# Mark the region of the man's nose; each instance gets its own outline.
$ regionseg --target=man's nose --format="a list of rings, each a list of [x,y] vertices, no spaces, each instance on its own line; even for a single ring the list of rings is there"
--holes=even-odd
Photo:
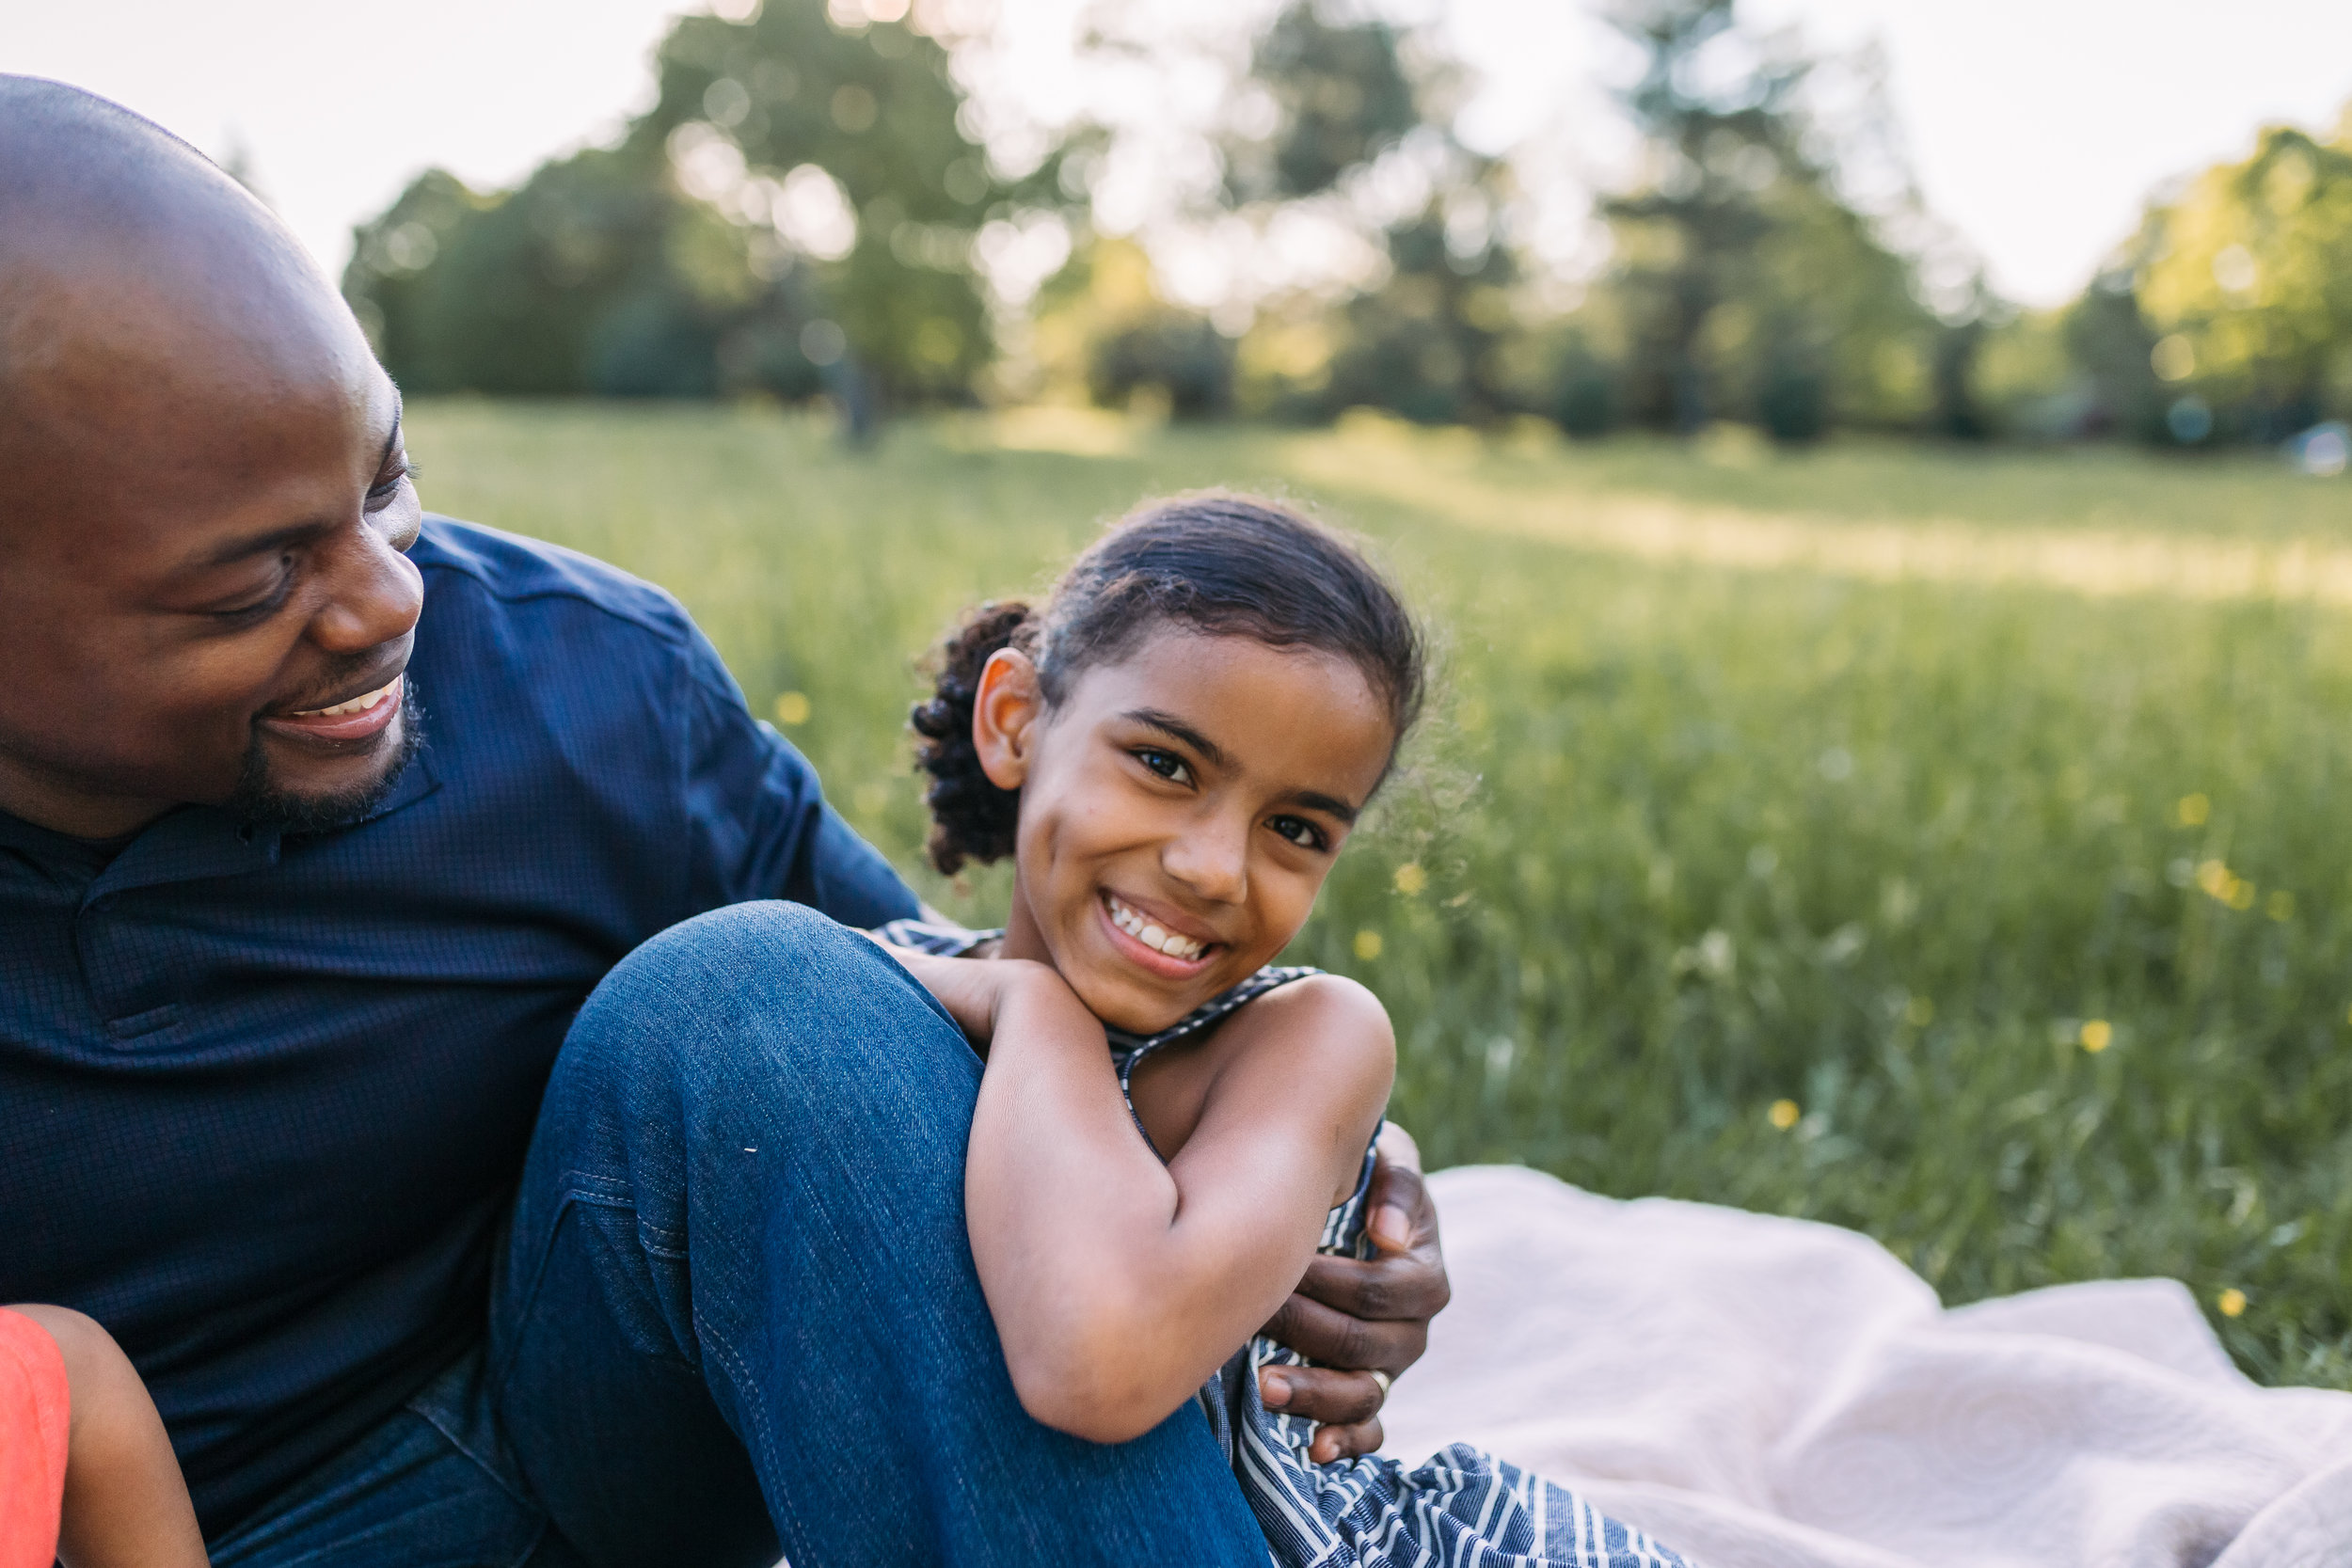
[[[422,605],[421,577],[417,567],[373,528],[358,525],[341,537],[326,569],[327,600],[310,625],[309,637],[323,649],[337,654],[359,653],[405,636],[416,626]]]
[[[1205,900],[1221,903],[1241,903],[1248,892],[1248,823],[1222,814],[1204,814],[1163,848],[1163,869],[1170,877]]]

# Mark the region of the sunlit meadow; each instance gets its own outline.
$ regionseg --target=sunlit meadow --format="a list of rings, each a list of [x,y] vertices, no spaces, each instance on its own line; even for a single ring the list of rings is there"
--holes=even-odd
[[[1273,490],[1370,535],[1443,635],[1443,693],[1410,769],[1342,863],[1296,956],[1360,976],[1389,1002],[1404,1050],[1394,1109],[1434,1164],[1519,1160],[1607,1194],[1666,1194],[1836,1221],[1879,1237],[1955,1302],[2065,1280],[2159,1273],[2186,1280],[2247,1369],[2268,1380],[2352,1386],[2352,853],[2337,792],[2352,772],[2352,491],[2250,457],[2202,463],[2113,453],[1979,454],[1854,445],[1781,458],[1727,436],[1687,449],[1630,441],[1593,449],[1353,422],[1327,433],[1155,431],[1074,414],[909,422],[854,454],[816,420],[766,412],[437,404],[411,411],[429,506],[590,551],[675,591],[718,643],[754,705],[814,758],[839,807],[951,911],[992,920],[998,874],[950,886],[915,869],[923,821],[902,726],[922,650],[962,605],[1035,588],[1104,519],[1149,494],[1217,483]]]

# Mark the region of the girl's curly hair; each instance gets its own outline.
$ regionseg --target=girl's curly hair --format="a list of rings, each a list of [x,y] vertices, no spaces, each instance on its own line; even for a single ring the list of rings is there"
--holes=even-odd
[[[937,650],[935,692],[912,711],[919,768],[932,778],[926,796],[933,820],[928,856],[943,874],[1004,858],[1013,851],[1020,793],[997,787],[983,772],[971,734],[980,673],[998,649],[1016,648],[1035,660],[1045,705],[1057,705],[1085,669],[1116,660],[1153,630],[1169,626],[1210,635],[1244,635],[1278,648],[1311,648],[1355,664],[1388,707],[1397,745],[1421,713],[1426,677],[1426,639],[1394,590],[1354,543],[1277,502],[1233,492],[1208,491],[1147,503],[1116,523],[1068,569],[1041,608],[1015,601],[985,604],[966,615]]]

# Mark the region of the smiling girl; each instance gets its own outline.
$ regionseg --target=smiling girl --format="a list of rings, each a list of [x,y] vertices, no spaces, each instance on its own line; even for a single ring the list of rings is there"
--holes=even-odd
[[[1296,1357],[1259,1334],[1319,1251],[1371,1257],[1363,1197],[1393,1071],[1393,1032],[1377,998],[1351,979],[1271,962],[1297,933],[1343,844],[1391,769],[1423,697],[1423,641],[1393,591],[1351,545],[1279,505],[1213,493],[1150,505],[1115,527],[1073,565],[1042,607],[985,606],[948,640],[934,699],[916,710],[940,870],[1010,857],[1016,869],[1005,929],[986,936],[903,921],[880,932],[987,1058],[966,1154],[966,1209],[973,1254],[1017,1394],[1037,1420],[1100,1443],[1135,1438],[1198,1396],[1280,1562],[1677,1565],[1682,1560],[1549,1483],[1458,1445],[1414,1470],[1379,1457],[1317,1465],[1310,1424],[1265,1407],[1257,1372]]]

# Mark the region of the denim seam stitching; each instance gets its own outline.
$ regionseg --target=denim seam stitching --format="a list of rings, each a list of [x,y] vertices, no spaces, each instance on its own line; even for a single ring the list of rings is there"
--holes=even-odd
[[[706,1358],[713,1352],[726,1368],[737,1397],[738,1408],[748,1413],[748,1419],[765,1448],[771,1437],[762,1401],[748,1396],[754,1392],[748,1366],[724,1336],[714,1331],[697,1307],[691,1315],[698,1339],[705,1347]],[[804,1535],[787,1494],[771,1502],[771,1507],[790,1517],[794,1535]]]

